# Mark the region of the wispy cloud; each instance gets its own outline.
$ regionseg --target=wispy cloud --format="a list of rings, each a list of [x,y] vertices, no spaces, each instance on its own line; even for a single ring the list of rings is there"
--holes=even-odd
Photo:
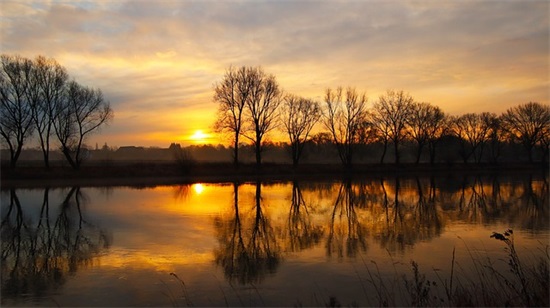
[[[102,88],[117,114],[114,124],[103,131],[102,138],[112,138],[118,145],[133,132],[144,133],[148,129],[166,137],[205,127],[215,114],[216,107],[211,101],[213,84],[220,79],[228,65],[262,65],[269,73],[274,73],[287,91],[320,99],[326,87],[352,85],[367,91],[371,101],[388,88],[404,89],[420,100],[429,101],[452,113],[504,110],[513,105],[531,100],[548,103],[549,2],[545,1],[221,1],[7,1],[0,2],[1,51],[32,57],[41,54],[56,58],[80,82]],[[134,121],[125,121],[132,114]]]

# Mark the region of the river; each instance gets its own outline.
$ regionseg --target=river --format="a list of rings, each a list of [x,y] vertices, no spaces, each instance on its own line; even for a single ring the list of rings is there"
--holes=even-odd
[[[550,230],[548,179],[539,175],[375,177],[347,181],[211,183],[142,187],[77,187],[26,189],[3,189],[1,196],[2,234],[2,306],[349,306],[410,305],[422,300],[411,285],[420,285],[430,293],[427,304],[450,305],[448,291],[453,283],[474,289],[484,284],[486,267],[513,282],[516,276],[509,269],[511,240],[524,268],[547,256]],[[494,231],[508,237],[507,241],[491,238]]]

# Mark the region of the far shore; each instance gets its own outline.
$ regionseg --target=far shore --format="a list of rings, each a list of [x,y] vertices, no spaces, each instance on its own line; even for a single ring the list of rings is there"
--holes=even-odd
[[[263,181],[267,182],[280,181],[304,181],[352,179],[370,177],[386,177],[445,176],[482,175],[501,174],[505,175],[524,174],[538,174],[547,177],[549,172],[548,164],[534,163],[466,164],[461,163],[432,165],[428,164],[358,164],[349,169],[344,168],[339,164],[303,164],[294,168],[289,164],[280,164],[266,163],[259,167],[254,164],[241,164],[237,170],[231,163],[198,163],[191,166],[182,166],[170,161],[146,162],[135,162],[108,164],[83,165],[78,171],[66,166],[54,165],[48,169],[37,164],[22,164],[13,170],[3,163],[1,170],[1,180],[0,185],[2,189],[14,188],[89,186],[93,187],[116,186],[152,186],[196,183],[243,182]]]

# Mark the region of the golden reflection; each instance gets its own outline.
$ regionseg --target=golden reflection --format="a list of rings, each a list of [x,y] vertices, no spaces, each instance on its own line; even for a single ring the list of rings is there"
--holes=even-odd
[[[204,191],[205,188],[203,184],[197,183],[198,184],[193,184],[192,187],[194,191],[197,195],[201,195]]]
[[[446,177],[380,177],[338,182],[246,183],[215,184],[201,183],[149,188],[116,188],[106,200],[86,198],[78,187],[69,190],[53,212],[49,203],[49,189],[45,189],[40,214],[30,215],[26,209],[36,209],[35,204],[22,205],[14,189],[2,208],[2,294],[16,297],[25,292],[39,292],[31,288],[63,285],[68,274],[90,266],[149,269],[161,272],[172,272],[180,265],[206,264],[215,262],[229,282],[242,284],[259,283],[277,271],[289,254],[306,259],[322,256],[323,263],[326,257],[342,260],[384,253],[403,255],[412,250],[423,252],[415,257],[436,262],[444,254],[450,254],[459,236],[473,240],[488,237],[487,226],[498,226],[495,231],[507,228],[516,228],[532,234],[547,232],[550,221],[548,179],[517,175],[512,178],[458,175]],[[83,209],[85,204],[95,202],[91,208],[96,218],[107,212],[109,226],[117,231],[115,247],[110,232],[89,220]],[[438,239],[442,246],[432,247],[424,243]],[[27,290],[20,290],[20,285],[29,285]],[[30,281],[41,281],[39,286]]]
[[[153,269],[160,272],[171,272],[175,270],[176,266],[183,265],[191,265],[206,264],[212,262],[212,257],[210,252],[193,252],[179,253],[174,250],[151,251],[143,250],[138,251],[120,250],[112,250],[108,253],[100,258],[101,264],[103,266],[118,268],[141,269]]]

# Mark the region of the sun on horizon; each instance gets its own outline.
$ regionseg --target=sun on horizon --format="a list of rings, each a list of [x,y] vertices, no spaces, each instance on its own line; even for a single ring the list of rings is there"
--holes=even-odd
[[[204,144],[208,143],[208,139],[210,139],[210,134],[204,133],[203,130],[195,130],[193,134],[189,137],[189,140],[196,144]]]

